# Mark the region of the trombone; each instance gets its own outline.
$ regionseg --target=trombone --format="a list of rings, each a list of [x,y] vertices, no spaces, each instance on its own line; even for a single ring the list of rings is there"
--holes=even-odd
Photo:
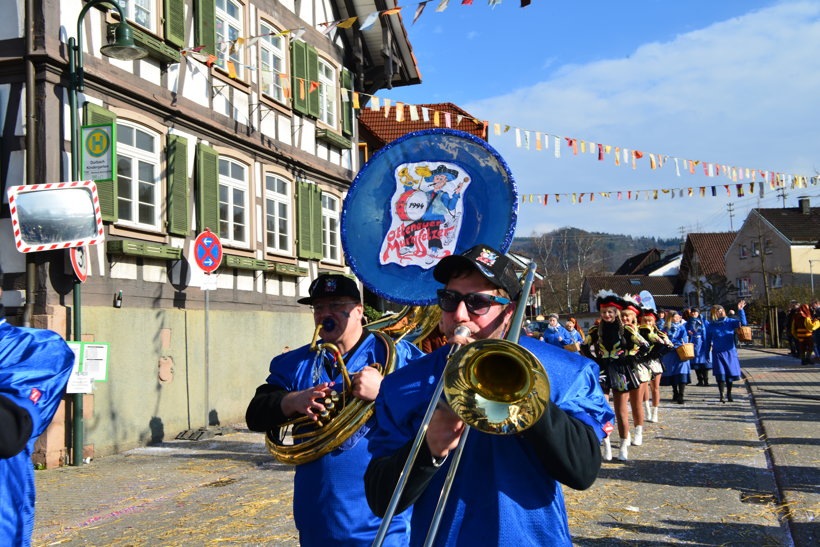
[[[534,278],[535,264],[531,262],[524,278],[521,294],[505,339],[484,339],[462,346],[453,346],[448,354],[445,368],[437,384],[398,480],[374,542],[373,547],[381,547],[409,477],[409,473],[419,452],[434,412],[443,394],[449,406],[466,425],[452,458],[425,541],[425,547],[433,544],[466,442],[471,427],[490,434],[516,434],[528,428],[540,419],[549,400],[550,388],[548,377],[543,367],[534,355],[517,343],[525,311],[525,304]],[[461,325],[454,330],[456,335],[469,336],[469,330]]]

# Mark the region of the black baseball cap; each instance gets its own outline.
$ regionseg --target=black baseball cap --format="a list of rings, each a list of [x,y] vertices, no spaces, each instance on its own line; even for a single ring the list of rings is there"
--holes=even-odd
[[[355,280],[347,276],[340,274],[322,274],[313,281],[309,288],[309,296],[299,299],[297,302],[301,304],[312,304],[317,299],[328,297],[338,297],[347,296],[356,300],[356,302],[361,302],[361,296]]]
[[[520,283],[514,271],[513,264],[509,258],[495,249],[487,245],[477,245],[459,255],[451,255],[444,258],[436,265],[433,271],[433,275],[436,280],[443,284],[448,282],[455,271],[470,268],[475,269],[493,284],[505,290],[513,300],[517,299],[521,289]]]

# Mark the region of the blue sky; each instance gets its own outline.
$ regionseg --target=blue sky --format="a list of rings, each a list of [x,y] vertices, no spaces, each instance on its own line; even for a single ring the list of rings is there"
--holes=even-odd
[[[448,9],[437,14],[432,0],[415,26],[411,24],[416,4],[404,3],[403,16],[424,83],[377,93],[381,96],[408,103],[453,102],[482,119],[524,129],[687,159],[812,176],[820,169],[820,2],[736,0],[675,2],[647,0],[619,3],[590,0],[584,3],[537,0],[521,9],[518,0],[505,0],[493,9],[481,0],[468,7],[452,0]],[[729,231],[728,203],[734,203],[734,230],[752,207],[780,207],[781,201],[767,186],[765,196],[727,197],[724,189],[718,197],[670,199],[666,193],[656,200],[621,201],[600,199],[575,205],[563,197],[559,204],[520,204],[517,236],[569,226],[595,231],[669,237],[685,231]],[[708,178],[701,174],[676,176],[672,163],[652,172],[645,156],[635,171],[628,166],[616,166],[610,156],[600,162],[591,154],[575,156],[564,146],[559,160],[550,152],[516,148],[513,130],[498,137],[491,131],[489,141],[508,162],[521,194],[619,191],[695,187],[731,183],[726,177]],[[787,191],[786,205],[795,206],[798,195],[812,196],[814,205],[820,205],[820,185]]]

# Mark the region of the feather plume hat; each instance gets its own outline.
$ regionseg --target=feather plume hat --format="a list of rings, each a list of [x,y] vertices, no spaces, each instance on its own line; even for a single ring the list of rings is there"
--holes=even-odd
[[[641,307],[640,302],[633,296],[635,295],[625,294],[622,298],[624,305],[624,309],[633,311],[636,315],[640,315],[640,311]]]
[[[614,292],[605,289],[599,291],[596,295],[596,306],[600,309],[601,307],[612,306],[618,308],[619,310],[624,309],[626,303],[621,296]]]

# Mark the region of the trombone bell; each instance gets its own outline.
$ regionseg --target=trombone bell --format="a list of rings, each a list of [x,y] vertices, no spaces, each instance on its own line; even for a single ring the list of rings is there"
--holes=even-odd
[[[542,415],[549,399],[550,389],[548,376],[535,356],[523,347],[507,340],[489,339],[477,341],[463,347],[449,360],[444,372],[444,393],[450,407],[466,424],[486,433],[499,434],[516,434],[532,426]]]

